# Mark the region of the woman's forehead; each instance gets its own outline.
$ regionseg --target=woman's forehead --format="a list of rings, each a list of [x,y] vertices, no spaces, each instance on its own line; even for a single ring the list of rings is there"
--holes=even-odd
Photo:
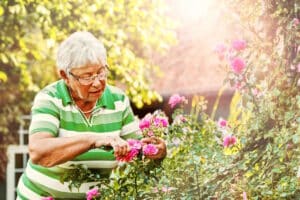
[[[106,67],[100,64],[89,64],[87,65],[78,67],[71,69],[71,72],[74,73],[80,73],[78,74],[89,73],[98,72],[100,70],[105,68]]]

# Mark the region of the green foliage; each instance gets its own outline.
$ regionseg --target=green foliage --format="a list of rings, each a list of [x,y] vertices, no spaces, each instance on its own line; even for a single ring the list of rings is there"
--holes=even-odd
[[[54,52],[59,43],[74,31],[87,30],[91,32],[103,42],[108,51],[108,60],[111,73],[109,79],[110,83],[117,83],[122,85],[133,102],[139,107],[161,99],[158,93],[152,90],[149,85],[151,77],[159,71],[159,67],[152,64],[148,59],[151,52],[164,52],[169,46],[175,42],[174,25],[165,15],[165,6],[161,0],[150,1],[124,0],[104,1],[84,0],[56,0],[52,1],[22,0],[14,1],[2,0],[0,4],[0,23],[1,27],[0,40],[0,90],[1,94],[0,109],[0,134],[7,134],[4,139],[4,143],[13,143],[18,125],[18,116],[29,113],[34,94],[41,88],[58,78],[56,71]]]
[[[120,163],[118,167],[113,170],[112,174],[109,178],[105,177],[102,177],[96,169],[89,169],[84,166],[86,165],[75,165],[72,169],[67,171],[61,178],[61,182],[68,182],[70,191],[78,189],[81,185],[83,183],[88,181],[93,182],[99,182],[91,188],[96,187],[101,188],[100,190],[101,196],[98,198],[107,200],[112,199],[120,200],[125,199],[150,199],[153,195],[153,188],[158,181],[157,175],[161,172],[160,164],[159,162],[147,159],[142,159],[140,156],[129,163]]]

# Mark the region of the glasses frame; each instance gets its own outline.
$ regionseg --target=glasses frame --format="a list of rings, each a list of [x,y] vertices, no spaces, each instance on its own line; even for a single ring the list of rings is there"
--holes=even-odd
[[[90,85],[93,83],[94,83],[95,79],[98,79],[100,81],[107,79],[108,75],[108,70],[106,66],[104,69],[104,71],[102,71],[94,75],[87,77],[84,78],[73,74],[73,73],[69,71],[68,73],[76,80],[80,83],[80,84],[85,86]]]

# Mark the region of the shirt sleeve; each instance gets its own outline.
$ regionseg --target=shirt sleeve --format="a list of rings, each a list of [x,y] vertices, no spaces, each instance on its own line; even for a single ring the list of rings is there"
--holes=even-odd
[[[40,92],[36,95],[31,112],[32,117],[29,129],[29,134],[33,134],[39,132],[47,132],[51,134],[56,137],[58,136],[59,123],[59,109],[57,105],[57,104],[59,100],[45,93]]]
[[[139,132],[139,120],[134,115],[127,96],[126,95],[124,100],[125,108],[122,114],[122,125],[121,134],[120,134],[123,139],[141,139],[142,137],[142,136]]]

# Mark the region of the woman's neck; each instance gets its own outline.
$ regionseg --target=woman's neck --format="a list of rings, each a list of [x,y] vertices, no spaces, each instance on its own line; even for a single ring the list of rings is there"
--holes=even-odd
[[[82,112],[85,114],[86,113],[91,113],[93,110],[96,104],[96,100],[95,102],[90,101],[86,101],[82,99],[75,95],[73,94],[75,93],[71,92],[71,97],[75,104],[81,111]]]

